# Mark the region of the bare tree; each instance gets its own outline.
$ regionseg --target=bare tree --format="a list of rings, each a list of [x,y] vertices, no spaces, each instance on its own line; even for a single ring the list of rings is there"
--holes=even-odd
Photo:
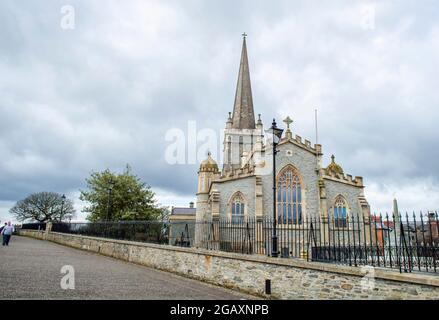
[[[17,202],[14,207],[10,209],[10,213],[15,216],[16,220],[22,221],[31,220],[41,222],[53,221],[54,222],[59,222],[68,217],[74,216],[76,212],[74,208],[73,203],[70,199],[66,199],[63,195],[52,192],[39,192],[31,195],[24,199]]]

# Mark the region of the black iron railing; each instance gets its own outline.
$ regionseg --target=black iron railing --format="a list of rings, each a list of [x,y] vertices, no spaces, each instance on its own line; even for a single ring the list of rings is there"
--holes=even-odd
[[[46,228],[46,223],[26,223],[21,225],[21,229],[26,230],[45,230]]]
[[[286,258],[290,257],[301,258],[314,261],[348,265],[353,266],[369,266],[399,269],[402,272],[422,271],[427,272],[436,272],[439,267],[439,226],[437,212],[431,212],[426,215],[399,215],[371,215],[349,214],[344,219],[329,217],[317,217],[307,218],[299,224],[278,224],[276,230],[278,238],[278,247],[280,256]],[[252,218],[239,221],[222,220],[203,222],[196,226],[198,237],[196,244],[202,248],[249,254],[263,254],[270,255],[271,251],[273,230],[273,220],[268,218],[258,219]]]
[[[56,232],[96,237],[100,237],[121,240],[144,242],[162,244],[166,244],[169,242],[168,231],[168,224],[164,222],[154,221],[126,221],[122,222],[108,222],[86,223],[53,223],[51,231]]]
[[[301,258],[305,260],[354,266],[369,266],[399,269],[400,272],[436,272],[439,267],[439,225],[437,212],[422,215],[376,215],[348,214],[345,218],[321,217],[304,218],[300,224],[277,224],[276,228],[279,256],[285,258]],[[54,223],[51,231],[98,237],[190,247],[196,247],[212,250],[218,250],[243,254],[255,254],[270,255],[272,251],[273,220],[269,218],[254,218],[242,217],[238,219],[217,219],[219,220],[169,222],[155,221],[81,223]]]

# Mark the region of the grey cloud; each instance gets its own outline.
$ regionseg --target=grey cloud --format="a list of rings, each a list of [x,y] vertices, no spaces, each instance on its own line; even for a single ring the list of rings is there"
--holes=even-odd
[[[348,173],[364,176],[366,184],[381,185],[383,193],[387,192],[384,185],[390,183],[406,186],[416,179],[433,179],[430,185],[437,185],[439,180],[437,123],[439,119],[437,86],[439,39],[439,26],[434,2],[394,4],[376,4],[376,29],[367,31],[361,28],[361,3],[339,2],[330,5],[315,1],[277,1],[269,5],[264,1],[132,1],[126,4],[116,1],[102,2],[78,1],[70,3],[76,8],[76,30],[60,29],[60,9],[65,1],[55,1],[51,3],[4,1],[0,5],[0,114],[0,202],[16,201],[31,192],[43,190],[73,192],[84,187],[84,180],[92,170],[122,170],[127,162],[150,185],[178,196],[195,197],[197,165],[168,165],[164,158],[167,143],[164,138],[168,128],[179,128],[185,131],[189,120],[196,120],[198,128],[223,129],[228,112],[232,109],[241,45],[240,34],[245,31],[249,34],[248,48],[256,113],[262,113],[265,125],[288,114],[295,120],[293,132],[314,141],[314,107],[319,109],[320,138],[327,162],[333,152]],[[376,187],[371,194],[370,204],[383,205]]]

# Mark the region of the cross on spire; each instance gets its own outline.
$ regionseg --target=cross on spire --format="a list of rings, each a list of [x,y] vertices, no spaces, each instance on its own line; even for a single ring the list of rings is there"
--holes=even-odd
[[[247,34],[245,32],[241,35],[245,38],[247,37]]]

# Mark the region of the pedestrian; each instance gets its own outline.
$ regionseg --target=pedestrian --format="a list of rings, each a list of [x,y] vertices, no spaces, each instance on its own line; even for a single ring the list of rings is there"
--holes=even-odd
[[[8,246],[9,242],[13,232],[14,232],[14,227],[12,226],[10,220],[3,228],[3,229],[1,232],[1,233],[3,236],[3,246]]]

